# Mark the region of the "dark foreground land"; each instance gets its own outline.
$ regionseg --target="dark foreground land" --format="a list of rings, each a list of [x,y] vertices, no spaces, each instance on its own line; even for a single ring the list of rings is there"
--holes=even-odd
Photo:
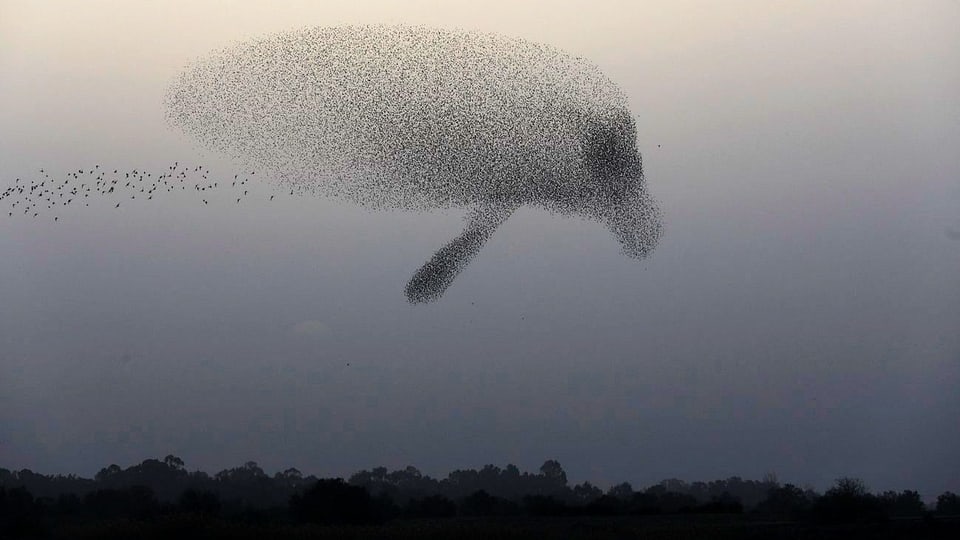
[[[690,483],[671,478],[639,490],[624,482],[605,491],[587,482],[571,486],[559,462],[547,460],[537,473],[523,472],[514,466],[455,470],[442,479],[431,478],[413,467],[392,471],[382,467],[357,472],[348,479],[305,476],[293,467],[270,476],[252,462],[211,475],[200,471],[188,472],[179,458],[171,455],[162,460],[150,459],[125,469],[112,464],[91,479],[72,475],[43,475],[29,470],[11,471],[0,467],[0,540],[17,538],[74,539],[408,539],[695,539],[960,539],[960,495],[947,491],[938,496],[935,504],[924,503],[916,490],[870,492],[861,480],[844,477],[822,494],[769,478],[759,481],[738,478]]]
[[[526,539],[648,539],[652,540],[713,539],[811,539],[960,539],[960,518],[894,520],[882,523],[844,524],[819,524],[763,521],[744,516],[685,516],[596,517],[574,517],[456,518],[400,521],[374,526],[330,526],[303,524],[244,524],[216,519],[176,516],[147,521],[116,520],[63,526],[47,532],[43,537],[59,539],[154,539],[165,538],[210,539],[409,539]]]

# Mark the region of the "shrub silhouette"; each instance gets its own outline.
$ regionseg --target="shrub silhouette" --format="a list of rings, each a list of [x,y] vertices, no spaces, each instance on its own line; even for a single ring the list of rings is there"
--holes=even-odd
[[[39,535],[42,529],[42,507],[29,491],[21,486],[7,490],[0,485],[0,538],[12,538]]]
[[[925,513],[926,508],[918,492],[910,490],[905,490],[900,492],[886,491],[879,496],[879,502],[884,511],[885,515],[892,517],[917,517],[921,516]]]
[[[853,478],[844,477],[837,480],[836,485],[830,489],[814,504],[813,513],[816,518],[824,522],[843,523],[881,521],[886,517],[881,501],[876,497],[870,494],[861,480]]]
[[[664,491],[658,488],[651,488],[647,490],[647,494],[652,495],[655,499],[655,504],[661,513],[672,514],[686,512],[697,506],[698,502],[695,496],[687,494],[670,491]]]
[[[572,492],[573,500],[580,504],[588,504],[602,496],[603,492],[600,488],[587,481],[584,482],[573,487]]]
[[[938,496],[936,506],[936,513],[943,515],[960,515],[960,496],[954,493],[947,491]]]
[[[709,502],[691,507],[687,511],[691,513],[704,514],[738,514],[743,513],[743,504],[736,498],[727,492],[723,492],[720,496],[713,497]]]
[[[291,514],[300,521],[324,524],[355,524],[374,523],[379,521],[375,506],[369,492],[362,487],[349,485],[341,478],[319,480],[302,495],[297,494],[290,498],[290,505]]]
[[[404,508],[403,515],[410,518],[445,518],[457,516],[457,505],[448,498],[442,495],[433,495],[419,499],[411,499]]]
[[[215,516],[219,514],[221,509],[221,502],[219,497],[215,492],[203,490],[187,489],[180,496],[177,507],[179,511],[190,514],[209,516]]]
[[[625,512],[627,507],[624,501],[621,499],[609,494],[605,494],[593,500],[584,507],[584,513],[591,515],[617,515]]]
[[[649,492],[636,492],[629,501],[628,512],[634,515],[653,515],[662,513],[662,508],[656,495],[648,491]]]
[[[767,498],[760,502],[755,509],[756,513],[783,519],[797,519],[807,514],[812,504],[811,500],[801,488],[789,483],[782,486],[771,489],[768,494]]]
[[[537,495],[531,495],[523,498],[523,508],[526,513],[536,516],[559,516],[571,514],[571,509],[563,502],[551,496]]]
[[[489,494],[484,490],[479,490],[461,500],[459,507],[459,514],[466,516],[481,517],[513,515],[519,513],[519,507],[514,503],[502,498],[493,496]]]

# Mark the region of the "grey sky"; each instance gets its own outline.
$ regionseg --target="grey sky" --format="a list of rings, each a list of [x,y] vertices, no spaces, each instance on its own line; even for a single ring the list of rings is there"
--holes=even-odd
[[[594,61],[631,99],[649,190],[661,201],[665,233],[653,256],[639,262],[621,255],[616,240],[600,225],[522,208],[504,224],[438,303],[408,305],[402,289],[416,268],[463,228],[463,212],[375,213],[330,200],[283,196],[268,204],[269,184],[257,184],[250,202],[205,206],[187,195],[117,209],[99,206],[68,211],[58,222],[1,216],[0,245],[0,467],[92,474],[101,466],[175,453],[191,467],[214,471],[253,459],[270,471],[291,465],[316,474],[345,475],[364,467],[415,465],[430,474],[491,463],[534,468],[549,457],[561,461],[572,480],[647,484],[669,476],[695,480],[777,473],[781,480],[824,488],[840,475],[860,476],[874,489],[918,489],[925,497],[960,488],[960,391],[960,243],[948,232],[960,229],[960,7],[955,3],[707,2],[458,5],[438,8],[434,3],[284,4],[231,3],[130,5],[124,2],[74,4],[1,2],[0,12],[0,188],[41,168],[58,173],[94,165],[161,170],[172,162],[204,164],[223,176],[236,174],[238,165],[204,152],[163,122],[162,97],[167,84],[193,59],[242,39],[309,25],[403,22],[498,32],[552,45]]]

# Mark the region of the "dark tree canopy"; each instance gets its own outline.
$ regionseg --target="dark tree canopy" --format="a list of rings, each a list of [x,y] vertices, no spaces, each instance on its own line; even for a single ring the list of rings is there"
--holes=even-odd
[[[111,465],[100,470],[93,480],[70,475],[42,475],[26,469],[19,471],[0,470],[0,537],[40,536],[52,524],[96,521],[161,523],[175,515],[194,524],[226,522],[255,526],[290,523],[348,526],[412,519],[429,520],[532,517],[547,519],[558,516],[668,516],[692,519],[694,514],[751,514],[766,522],[799,522],[830,527],[877,526],[886,519],[908,520],[941,516],[948,520],[960,515],[960,496],[946,491],[937,498],[935,513],[928,509],[917,491],[908,490],[871,493],[860,479],[844,477],[822,495],[769,477],[757,482],[740,478],[690,483],[672,478],[638,490],[625,481],[603,490],[589,482],[570,486],[564,469],[556,460],[547,460],[536,473],[525,472],[513,465],[454,470],[442,479],[432,478],[411,465],[391,472],[383,467],[360,471],[346,481],[340,478],[317,479],[291,467],[269,475],[254,461],[210,475],[201,471],[189,472],[181,459],[169,454],[163,460],[149,459],[126,468]]]

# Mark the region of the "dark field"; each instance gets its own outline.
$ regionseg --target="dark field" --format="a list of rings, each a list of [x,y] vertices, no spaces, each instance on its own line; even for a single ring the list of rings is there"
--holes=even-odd
[[[897,539],[952,539],[960,537],[960,518],[893,520],[883,523],[828,525],[758,520],[743,516],[710,516],[505,518],[458,518],[427,520],[405,520],[377,526],[344,526],[243,524],[216,519],[204,519],[176,516],[148,521],[115,520],[73,525],[65,524],[41,535],[48,538],[189,538],[366,539],[531,539],[681,539],[694,538],[717,539],[835,539],[862,538]]]

